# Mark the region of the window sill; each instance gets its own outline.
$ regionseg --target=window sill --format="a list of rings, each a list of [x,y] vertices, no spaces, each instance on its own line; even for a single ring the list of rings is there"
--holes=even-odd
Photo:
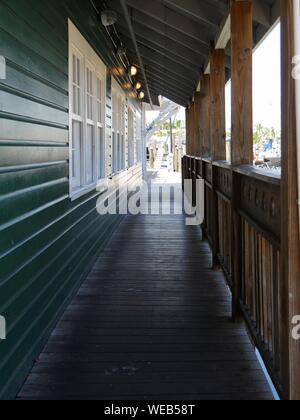
[[[71,202],[75,201],[80,198],[92,192],[93,191],[97,191],[101,193],[105,191],[107,188],[107,179],[102,179],[95,183],[88,186],[75,189],[71,192],[70,197]]]

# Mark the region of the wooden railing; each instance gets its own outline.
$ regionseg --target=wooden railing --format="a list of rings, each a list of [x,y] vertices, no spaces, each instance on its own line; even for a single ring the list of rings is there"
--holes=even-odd
[[[280,270],[280,233],[281,229],[280,206],[280,177],[271,173],[258,170],[250,166],[233,167],[227,162],[212,162],[208,160],[185,156],[183,160],[183,179],[194,179],[201,176],[205,181],[205,220],[203,228],[214,253],[214,257],[222,268],[225,274],[230,288],[235,291],[233,295],[233,306],[238,306],[238,312],[243,316],[253,340],[261,355],[279,391],[281,388],[283,375],[281,357],[284,352],[280,329],[281,321]]]

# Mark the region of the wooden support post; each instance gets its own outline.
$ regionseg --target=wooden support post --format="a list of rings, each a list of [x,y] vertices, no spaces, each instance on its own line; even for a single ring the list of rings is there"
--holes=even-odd
[[[216,49],[212,46],[210,53],[210,84],[211,106],[211,155],[212,161],[226,160],[226,127],[225,104],[225,51],[220,49]],[[212,234],[213,268],[218,270],[219,264],[218,256],[219,250],[219,227],[218,204],[218,196],[216,192],[218,179],[217,178],[217,169],[214,165],[212,168],[213,187],[212,198]]]
[[[211,48],[210,55],[210,83],[211,105],[211,156],[213,161],[226,160],[226,127],[225,104],[225,50]]]
[[[197,157],[201,157],[201,151],[200,132],[200,125],[201,105],[201,96],[200,92],[196,92],[195,95],[195,137],[196,135],[195,144],[195,156]]]
[[[281,359],[283,376],[282,380],[284,385],[283,394],[284,399],[300,400],[300,341],[292,339],[292,317],[300,315],[300,258],[299,235],[299,223],[297,199],[298,197],[297,166],[296,119],[295,90],[295,81],[292,77],[292,60],[295,49],[294,41],[293,0],[281,0],[282,50],[282,171],[281,194],[281,280],[280,288],[281,304],[281,346],[282,350]]]
[[[191,145],[192,143],[191,151],[191,155],[194,156],[195,156],[195,105],[194,101],[192,101],[190,109],[191,119]]]
[[[189,107],[187,107],[186,110],[186,154],[189,155],[190,155],[190,116]]]
[[[253,4],[252,0],[231,0],[231,56],[232,78],[232,136],[231,159],[233,167],[243,164],[253,164],[253,136],[252,81],[252,60],[253,38]],[[234,170],[232,173],[232,206],[231,210],[232,214],[231,223],[231,251],[233,258],[232,276],[233,278],[233,319],[239,318],[239,301],[241,296],[242,282],[242,232],[241,219],[238,211],[241,193],[240,177]]]
[[[253,165],[253,93],[252,80],[253,28],[253,4],[252,0],[231,0],[231,48],[232,56],[231,58],[232,72],[232,140],[231,157],[233,165],[249,164]]]
[[[211,109],[210,86],[210,75],[204,74],[201,79],[201,89],[200,93],[201,99],[200,98],[201,103],[200,116],[200,138],[202,149],[201,157],[206,158],[211,158],[211,136],[210,127]]]
[[[190,146],[189,147],[189,155],[192,156],[193,154],[193,118],[192,114],[193,108],[193,103],[192,100],[189,106],[189,142]]]

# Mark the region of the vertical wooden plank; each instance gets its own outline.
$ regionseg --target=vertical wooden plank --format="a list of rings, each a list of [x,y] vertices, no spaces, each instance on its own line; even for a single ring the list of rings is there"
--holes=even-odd
[[[220,243],[219,230],[218,204],[218,196],[216,191],[218,184],[218,168],[212,165],[212,180],[211,203],[211,221],[212,219],[211,228],[212,249],[213,257],[213,269],[219,269],[220,265],[219,260]]]
[[[231,0],[231,46],[232,58],[231,62],[232,66],[232,144],[232,165],[253,164],[253,106],[252,83],[252,64],[253,34],[253,7],[252,0]]]
[[[189,150],[189,154],[190,156],[192,155],[193,143],[192,128],[192,101],[189,106],[189,141],[190,145]]]
[[[252,0],[231,0],[231,5],[230,9],[231,17],[231,50],[232,84],[232,136],[231,159],[233,166],[253,163],[253,143],[252,78],[252,58],[253,36],[253,7]],[[241,294],[242,258],[242,252],[248,252],[242,249],[241,219],[238,212],[241,191],[240,176],[234,171],[232,177],[233,184],[232,195],[232,215],[231,238],[233,261],[232,273],[233,277],[233,318],[237,320],[239,313],[239,301]]]
[[[211,48],[210,55],[210,83],[211,105],[211,154],[212,160],[226,160],[226,128],[225,105],[225,50]]]
[[[191,148],[190,155],[193,156],[194,156],[194,148],[195,138],[194,121],[194,101],[192,101],[190,107],[190,134]]]
[[[210,84],[210,75],[203,75],[201,79],[201,105],[200,128],[200,134],[202,146],[202,156],[205,158],[211,158],[211,130],[210,125],[211,113]]]
[[[200,92],[196,92],[195,95],[195,107],[194,111],[195,123],[195,156],[199,157],[203,157],[201,155],[201,151],[200,132],[200,124],[201,104],[201,96]]]
[[[281,195],[281,215],[282,221],[281,244],[281,277],[280,281],[281,333],[281,360],[284,389],[283,398],[295,400],[300,399],[300,341],[293,340],[291,332],[292,324],[292,318],[296,315],[300,315],[300,258],[299,235],[299,224],[297,200],[298,196],[297,173],[296,120],[295,89],[295,81],[292,77],[292,60],[295,50],[294,39],[293,0],[281,0],[282,46],[282,172]]]
[[[194,100],[194,110],[193,114],[194,118],[194,156],[197,157],[199,156],[199,122],[198,111],[197,96],[195,93]]]
[[[277,250],[273,250],[273,268],[274,276],[273,299],[274,304],[273,315],[273,337],[274,345],[273,343],[274,353],[274,369],[279,372],[281,368],[281,356],[280,352],[281,346],[281,335],[282,337],[281,330],[282,328],[280,324],[280,306],[279,302],[280,298],[280,287],[279,283],[280,275],[280,269],[279,264],[280,254]]]
[[[188,156],[190,153],[190,122],[189,111],[189,107],[187,107],[186,110],[186,152]]]
[[[225,111],[225,50],[216,49],[212,47],[210,51],[210,133],[211,137],[210,148],[211,161],[226,160],[226,134]],[[216,191],[218,180],[218,168],[213,166],[213,180],[212,203],[212,237],[213,259],[213,264],[214,268],[218,268],[219,264],[218,260],[219,246],[219,238],[218,197]]]

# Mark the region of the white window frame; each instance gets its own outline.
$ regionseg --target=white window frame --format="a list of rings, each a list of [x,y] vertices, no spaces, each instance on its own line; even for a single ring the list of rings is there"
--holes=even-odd
[[[69,19],[69,137],[70,151],[69,155],[70,169],[70,195],[71,199],[75,199],[95,189],[98,185],[102,183],[105,176],[106,157],[105,150],[105,144],[106,134],[105,130],[106,90],[106,77],[107,71],[106,67],[97,54],[81,34],[73,23]],[[73,56],[80,58],[80,107],[78,113],[74,113],[73,107],[74,101],[73,86],[74,88],[73,73]],[[77,177],[73,177],[75,163],[73,160],[73,122],[80,122],[81,126],[81,142],[80,155],[77,162]],[[92,156],[92,173],[87,169],[90,167],[87,161],[89,152],[88,147],[88,131],[92,126],[91,158]],[[92,73],[91,82],[88,90],[88,70]],[[100,98],[98,94],[98,81],[101,83]]]
[[[125,124],[126,102],[126,98],[125,94],[115,79],[113,79],[112,82],[112,174],[115,175],[125,170],[125,156],[126,152],[125,135]],[[116,144],[117,146],[117,155],[116,152]]]
[[[135,115],[136,121],[136,162],[137,164],[142,163],[143,157],[143,152],[142,131],[142,114],[140,111],[136,110],[136,117]]]
[[[136,148],[137,147],[136,140],[137,140],[136,135],[136,110],[133,106],[129,105],[128,108],[128,167],[130,168],[136,165],[137,161]],[[130,127],[130,114],[132,114],[132,127]],[[132,128],[132,133],[130,132],[131,130]]]

